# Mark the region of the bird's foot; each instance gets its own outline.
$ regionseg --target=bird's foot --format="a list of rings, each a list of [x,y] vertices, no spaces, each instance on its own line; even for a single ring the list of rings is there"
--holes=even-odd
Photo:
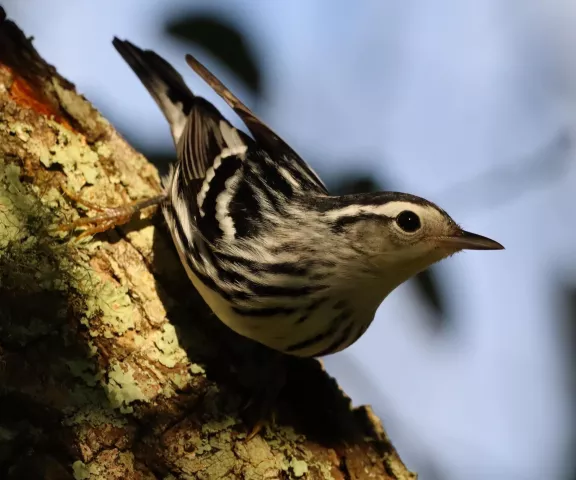
[[[87,236],[104,232],[121,225],[128,223],[132,217],[143,209],[152,206],[158,205],[165,199],[165,195],[159,195],[142,200],[134,201],[129,201],[124,193],[125,204],[115,207],[105,207],[86,200],[63,186],[62,188],[65,194],[73,201],[101,214],[90,217],[83,217],[69,223],[57,226],[56,229],[60,231],[72,231],[80,227],[89,227],[77,236],[78,239]]]
[[[286,380],[285,366],[280,355],[272,360],[270,364],[258,376],[261,380],[242,409],[245,415],[249,430],[245,441],[249,441],[261,432],[264,427],[268,424],[276,424],[276,408],[280,395],[281,391],[285,384]]]
[[[247,443],[253,438],[260,433],[267,423],[271,424],[272,426],[276,426],[276,412],[273,408],[268,414],[268,420],[262,419],[258,420],[251,429],[246,438]]]
[[[252,396],[243,410],[246,414],[246,421],[249,431],[246,437],[246,441],[249,441],[261,432],[266,425],[275,425],[276,415],[275,407],[282,387],[280,386],[272,391],[266,393],[264,397]]]

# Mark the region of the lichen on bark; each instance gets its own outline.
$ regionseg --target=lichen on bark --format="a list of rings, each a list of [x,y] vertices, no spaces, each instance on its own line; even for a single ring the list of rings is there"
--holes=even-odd
[[[160,192],[157,170],[120,137],[114,128],[49,65],[40,57],[16,25],[2,16],[0,27],[0,386],[0,478],[247,479],[279,478],[338,479],[406,479],[415,477],[407,471],[369,409],[352,409],[349,400],[315,360],[289,359],[288,382],[278,408],[279,421],[248,442],[241,407],[250,390],[237,379],[251,376],[251,358],[268,354],[262,348],[226,329],[208,310],[187,280],[159,217],[151,212],[107,234],[75,242],[53,227],[88,214],[64,195],[63,187],[101,204],[117,205],[128,199],[145,198]]]

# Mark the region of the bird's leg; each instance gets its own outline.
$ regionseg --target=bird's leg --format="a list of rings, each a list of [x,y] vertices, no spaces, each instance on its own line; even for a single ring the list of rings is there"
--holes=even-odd
[[[249,415],[254,421],[248,421],[249,424],[253,423],[252,427],[245,440],[249,441],[261,431],[268,420],[275,421],[275,408],[280,393],[286,382],[286,370],[285,355],[274,351],[268,363],[256,376],[257,385],[253,390],[249,399],[243,409],[245,411],[250,411]]]
[[[135,214],[148,207],[160,204],[166,197],[164,194],[137,201],[126,202],[122,205],[115,207],[105,207],[83,199],[63,186],[62,188],[65,194],[75,202],[88,208],[102,213],[92,217],[83,217],[64,225],[60,225],[56,228],[61,231],[71,231],[79,227],[86,226],[92,226],[81,233],[77,238],[104,232],[113,228],[127,223]]]

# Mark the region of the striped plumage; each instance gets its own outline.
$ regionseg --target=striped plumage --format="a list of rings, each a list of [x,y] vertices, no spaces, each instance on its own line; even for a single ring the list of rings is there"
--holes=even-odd
[[[335,197],[329,195],[323,183],[304,161],[197,61],[188,55],[187,62],[234,110],[246,124],[252,137],[233,127],[212,104],[191,92],[179,74],[165,61],[152,51],[143,51],[129,42],[114,39],[114,45],[152,95],[168,120],[177,151],[178,161],[164,181],[167,196],[162,208],[182,262],[194,285],[219,319],[237,332],[279,351],[298,356],[320,356],[340,351],[353,343],[366,331],[383,299],[402,282],[437,261],[463,248],[498,248],[499,244],[460,230],[445,212],[430,202],[412,195],[390,192]],[[401,211],[416,215],[421,226],[414,232],[403,231],[398,220]]]

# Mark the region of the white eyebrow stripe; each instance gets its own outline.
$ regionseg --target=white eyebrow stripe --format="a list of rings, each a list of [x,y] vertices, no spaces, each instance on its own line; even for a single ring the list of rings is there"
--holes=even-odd
[[[328,220],[337,220],[338,218],[350,216],[350,217],[365,214],[377,215],[394,218],[401,212],[405,210],[410,210],[420,215],[430,215],[431,211],[438,213],[436,209],[431,206],[418,204],[405,201],[392,201],[378,205],[367,205],[353,204],[339,209],[327,211],[325,215]]]

